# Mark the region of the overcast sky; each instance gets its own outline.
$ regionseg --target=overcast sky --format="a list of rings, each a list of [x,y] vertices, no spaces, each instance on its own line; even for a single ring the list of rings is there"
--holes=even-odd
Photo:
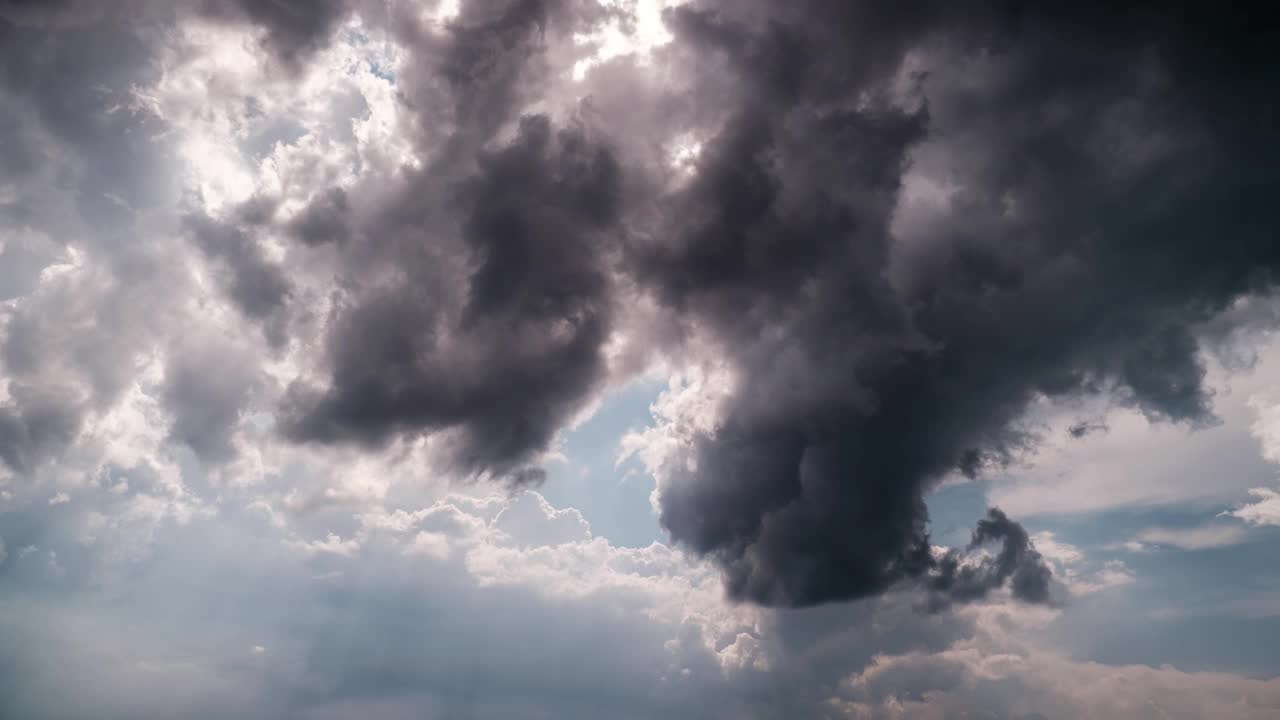
[[[843,719],[1280,718],[1280,305],[1278,39],[1263,15],[1157,3],[869,2],[851,0],[0,0],[0,717],[9,718]]]

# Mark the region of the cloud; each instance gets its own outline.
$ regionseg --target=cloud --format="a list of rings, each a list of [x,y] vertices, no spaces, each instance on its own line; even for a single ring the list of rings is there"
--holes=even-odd
[[[453,428],[460,430],[457,460],[466,471],[510,471],[542,449],[602,379],[605,364],[601,349],[609,327],[608,283],[600,263],[597,232],[610,222],[617,171],[607,150],[576,130],[554,132],[545,117],[526,117],[513,144],[483,159],[481,175],[456,189],[472,208],[461,222],[463,246],[455,263],[475,267],[457,296],[431,296],[422,286],[437,269],[422,265],[420,277],[373,291],[341,316],[328,340],[333,370],[329,388],[317,392],[296,385],[284,407],[283,427],[293,439],[332,442],[351,438],[378,445],[394,433]]]
[[[868,669],[851,677],[845,689],[846,699],[831,703],[840,718],[922,718],[983,713],[986,717],[1026,720],[1055,717],[1140,717],[1255,719],[1269,717],[1280,702],[1280,683],[1215,673],[1186,673],[1171,667],[1115,666],[1076,661],[1038,649],[1007,649],[980,642],[973,645],[962,644],[941,653],[878,657]]]
[[[425,531],[420,531],[415,535],[405,551],[408,554],[416,554],[425,555],[439,559],[447,559],[450,549],[448,538],[444,534]]]
[[[1248,220],[1269,212],[1236,168],[1258,145],[1235,132],[1257,133],[1245,109],[1262,76],[1247,72],[1236,95],[1207,79],[1198,49],[1233,37],[1231,28],[1170,12],[1163,19],[1204,35],[1130,34],[1121,18],[1084,9],[1027,13],[1016,21],[980,9],[962,18],[942,10],[879,13],[844,3],[811,2],[782,9],[719,5],[678,8],[668,17],[680,51],[696,59],[688,96],[725,98],[704,121],[695,176],[660,200],[659,231],[636,235],[627,269],[672,312],[712,341],[738,377],[715,431],[697,439],[693,462],[661,479],[661,521],[678,542],[719,562],[734,596],[771,605],[811,604],[873,594],[928,568],[924,493],[948,473],[997,469],[1034,448],[1039,436],[1019,422],[1036,401],[1107,393],[1148,419],[1201,427],[1213,422],[1194,328],[1257,287],[1258,269],[1274,264],[1272,245]],[[932,209],[904,224],[901,191],[910,176],[957,188]],[[1208,121],[1193,112],[1207,92],[1223,103],[1224,115]],[[1206,240],[1227,220],[1239,229],[1228,252]],[[1235,69],[1252,45],[1225,62]],[[1173,183],[1168,167],[1189,171]]]
[[[0,564],[3,710],[22,716],[181,716],[766,717],[902,711],[926,696],[968,711],[988,692],[1011,714],[1114,706],[1076,692],[1099,668],[1000,643],[988,614],[1053,623],[1059,585],[1076,598],[1132,580],[1129,568],[1025,529],[1012,516],[1255,492],[1234,516],[1266,525],[1273,495],[1245,472],[1217,490],[1201,482],[1240,441],[1241,396],[1229,400],[1203,347],[1275,318],[1241,311],[1239,299],[1270,291],[1277,262],[1269,188],[1276,146],[1256,100],[1270,90],[1269,56],[1240,27],[1250,19],[1182,9],[1004,8],[696,0],[658,15],[658,2],[475,0],[461,3],[137,1],[109,11],[91,2],[0,4],[0,179],[0,518],[11,552]],[[537,462],[606,390],[641,372],[671,373],[655,427],[634,431],[622,445],[659,479],[652,500],[673,542],[628,549],[595,534],[582,513],[525,490],[546,480]],[[1130,485],[1098,472],[1092,494],[1064,481],[1059,496],[1001,481],[968,546],[949,550],[931,544],[925,495],[947,476],[1008,473],[1055,441],[1112,450],[1151,428],[1213,445],[1199,466],[1165,453]],[[1147,693],[1179,681],[1266,698],[1270,687],[1222,677],[1153,676],[1122,668]],[[1209,547],[1239,530],[1148,531],[1137,541]],[[1109,407],[1096,423],[1037,414],[1100,396]],[[1173,465],[1184,472],[1166,490],[1151,478]],[[1002,654],[1030,659],[1029,675],[1002,666]],[[462,482],[504,479],[510,495]],[[889,666],[907,668],[900,684],[876,679]],[[1012,684],[1041,710],[999,695]],[[1077,684],[1060,691],[1045,684],[1053,671]],[[1214,436],[1215,412],[1233,424]]]
[[[29,471],[42,460],[52,456],[54,452],[70,443],[78,432],[81,420],[78,414],[74,397],[67,397],[66,393],[42,392],[38,389],[11,384],[8,393],[11,405],[0,408],[0,458],[12,469],[20,473]]]
[[[1270,388],[1280,375],[1275,337],[1265,335],[1240,338],[1228,347],[1205,348],[1206,383],[1214,397],[1214,409],[1219,422],[1212,427],[1195,429],[1151,421],[1135,409],[1123,407],[1106,397],[1043,403],[1033,408],[1025,421],[1043,437],[1031,454],[1007,468],[991,473],[987,494],[989,502],[1020,516],[1080,515],[1104,510],[1190,506],[1207,510],[1237,501],[1248,489],[1266,482],[1274,475],[1274,466],[1258,450],[1259,424]],[[1105,419],[1109,430],[1074,439],[1068,429],[1082,417]],[[1253,359],[1243,366],[1233,365],[1224,354],[1250,355]]]
[[[246,21],[263,29],[263,43],[288,63],[296,64],[304,60],[305,56],[322,46],[336,29],[344,14],[350,9],[347,0],[275,0],[265,3],[252,0],[197,0],[197,9],[208,17],[224,20]]]
[[[291,223],[293,231],[302,242],[310,245],[345,241],[349,235],[347,219],[350,209],[345,191],[340,187],[334,187],[324,192],[304,210],[297,215]]]
[[[1027,602],[1048,603],[1050,595],[1049,586],[1052,572],[1032,543],[1025,529],[994,507],[978,524],[973,533],[969,548],[973,550],[991,542],[1000,542],[1000,552],[994,558],[968,562],[958,552],[948,552],[938,562],[937,574],[929,578],[928,586],[933,595],[930,605],[935,608],[943,607],[952,602],[970,602],[984,597],[1008,583],[1013,597]]]
[[[514,500],[498,514],[494,521],[495,528],[503,530],[515,538],[527,538],[533,545],[553,545],[591,538],[590,526],[576,509],[556,510],[539,493],[525,492],[516,496]]]
[[[207,338],[188,342],[188,346],[176,349],[169,355],[162,394],[165,404],[175,418],[170,433],[173,439],[186,445],[202,459],[212,464],[230,459],[236,455],[233,436],[260,380],[255,374],[254,356],[224,341]]]
[[[1251,525],[1261,526],[1280,525],[1280,494],[1271,488],[1251,488],[1248,493],[1256,499],[1226,513],[1243,520]]]
[[[722,666],[716,652],[721,639],[753,634],[752,610],[723,603],[714,576],[669,547],[619,548],[588,533],[565,539],[557,525],[572,511],[553,508],[534,493],[522,500],[452,495],[412,510],[387,510],[371,515],[357,534],[319,533],[300,523],[278,531],[230,510],[180,526],[160,526],[143,578],[111,575],[104,545],[75,546],[56,594],[5,567],[0,584],[14,593],[0,628],[11,640],[0,653],[6,665],[21,657],[23,671],[3,679],[5,711],[27,716],[41,707],[67,718],[126,713],[140,717],[163,717],[179,709],[188,717],[218,717],[231,702],[246,718],[352,712],[379,718],[378,703],[390,699],[404,712],[470,713],[477,717],[540,717],[551,711],[565,717],[642,717],[658,712],[710,717],[728,716],[698,708],[719,707],[740,717],[744,707],[730,688],[733,665]],[[234,623],[181,621],[168,631],[158,617],[174,611],[191,620],[218,607],[255,607]],[[91,578],[127,594],[129,603],[104,603],[81,582]],[[194,561],[208,572],[203,591],[176,581]],[[466,679],[480,666],[488,677],[482,694],[474,694]],[[756,654],[741,640],[734,658],[751,666]],[[120,621],[135,626],[132,643],[118,642]],[[275,613],[288,613],[302,624],[274,622]],[[518,525],[502,515],[526,506]],[[558,662],[546,664],[545,652],[555,649]],[[245,572],[260,577],[258,582],[239,582]],[[5,527],[22,526],[8,513]],[[338,627],[365,627],[352,635]]]
[[[155,36],[139,30],[157,22],[153,7],[139,3],[130,23],[116,23],[92,3],[71,2],[23,8],[6,7],[0,25],[6,71],[0,77],[0,113],[23,148],[4,165],[4,201],[0,208],[0,238],[6,254],[33,245],[32,234],[50,238],[50,245],[12,268],[4,309],[0,354],[7,391],[0,400],[0,460],[19,477],[32,478],[71,449],[90,425],[116,405],[135,379],[147,347],[168,326],[183,291],[182,264],[167,237],[158,242],[166,207],[177,198],[167,176],[169,147],[162,122],[135,98],[134,89],[155,79]]]
[[[1061,610],[994,600],[945,615],[918,615],[909,595],[807,609],[765,610],[726,602],[714,568],[671,547],[621,548],[588,532],[568,538],[561,527],[573,513],[529,492],[516,498],[446,493],[418,506],[371,508],[351,533],[329,533],[295,519],[278,530],[232,510],[158,528],[149,560],[124,574],[112,575],[105,545],[58,548],[65,575],[36,582],[10,557],[0,577],[8,599],[0,630],[15,642],[0,647],[0,659],[19,669],[0,680],[7,710],[24,715],[39,707],[72,718],[128,713],[137,717],[218,717],[233,705],[243,717],[438,714],[480,717],[644,717],[662,713],[696,718],[873,717],[985,710],[999,717],[1128,716],[1147,702],[1178,709],[1188,717],[1261,717],[1276,692],[1274,683],[1237,676],[1073,661],[1031,643],[1025,634],[1052,623]],[[311,552],[293,539],[347,549],[340,553]],[[482,690],[473,685],[476,668],[484,669]],[[1122,677],[1124,688],[1097,689]],[[225,608],[254,608],[225,617]],[[513,525],[509,511],[525,519]]]
[[[33,399],[69,383],[58,422],[42,430],[32,406],[6,404],[5,458],[26,472],[74,442],[77,429],[127,385],[138,352],[162,354],[172,434],[206,465],[236,467],[242,419],[262,412],[288,442],[381,451],[428,436],[445,473],[526,481],[543,477],[533,466],[555,437],[610,382],[617,337],[676,368],[714,355],[734,381],[716,406],[717,424],[684,433],[684,461],[664,466],[657,498],[663,524],[682,546],[717,560],[735,597],[768,604],[803,605],[873,595],[911,578],[942,577],[929,548],[924,494],[947,474],[994,472],[1039,447],[1042,437],[1023,421],[1036,403],[1104,394],[1145,421],[1209,426],[1213,415],[1196,333],[1241,297],[1265,288],[1256,271],[1274,263],[1256,230],[1267,208],[1235,161],[1269,145],[1241,98],[1265,82],[1250,70],[1228,92],[1209,80],[1201,48],[1233,29],[1166,11],[1131,37],[1124,19],[1081,8],[1008,17],[995,9],[882,11],[812,0],[795,8],[702,2],[669,9],[658,32],[654,6],[497,0],[465,5],[444,25],[400,5],[328,2],[315,7],[204,1],[137,21],[180,24],[170,43],[127,33],[61,49],[120,97],[99,110],[97,85],[75,84],[62,92],[108,122],[88,124],[20,77],[9,82],[26,104],[17,123],[87,158],[86,195],[117,198],[84,209],[96,225],[155,238],[130,265],[109,245],[89,256],[103,295],[167,306],[155,319],[113,318],[113,351],[57,376],[26,377]],[[265,348],[234,319],[214,312],[204,323],[243,335],[235,373],[207,373],[179,339],[199,307],[231,307],[265,334]],[[8,370],[20,376],[39,366],[41,329],[71,321],[25,300],[6,333]],[[616,26],[646,37],[632,54],[572,42]],[[110,166],[116,147],[131,149],[130,184],[109,188],[93,168]],[[203,257],[200,264],[157,243],[176,223]],[[128,296],[122,267],[167,269]],[[1202,241],[1225,215],[1239,225],[1228,248]],[[111,47],[120,57],[98,69],[89,62]],[[688,70],[666,85],[652,81],[674,66]],[[1191,111],[1206,99],[1222,110],[1210,117]],[[1232,66],[1253,45],[1213,42],[1233,49]],[[1071,60],[1077,47],[1092,48],[1087,64]],[[51,345],[40,357],[69,356]]]
[[[1200,550],[1226,547],[1243,542],[1247,533],[1245,528],[1234,524],[1212,524],[1204,526],[1185,528],[1150,528],[1137,534],[1134,539],[1141,543],[1168,546],[1186,550]]]
[[[1114,559],[1106,560],[1098,567],[1093,563],[1088,562],[1084,552],[1080,548],[1058,539],[1054,533],[1043,530],[1032,537],[1036,549],[1052,569],[1054,579],[1062,583],[1071,596],[1086,596],[1106,589],[1128,584],[1134,581],[1135,575],[1123,561]],[[1141,544],[1134,542],[1133,546],[1141,548]]]

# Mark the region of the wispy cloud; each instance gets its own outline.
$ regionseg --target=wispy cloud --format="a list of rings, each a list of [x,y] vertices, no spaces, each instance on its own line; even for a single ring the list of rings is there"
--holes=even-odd
[[[1244,541],[1247,535],[1247,529],[1237,524],[1211,524],[1202,526],[1183,528],[1149,528],[1137,534],[1131,542],[1137,542],[1144,550],[1149,546],[1161,546],[1172,547],[1184,550],[1202,550],[1226,547],[1239,544]],[[1127,547],[1133,548],[1136,546],[1126,544]]]
[[[1242,505],[1238,508],[1225,514],[1239,518],[1252,525],[1261,526],[1280,526],[1280,492],[1269,488],[1254,488],[1249,490],[1249,494],[1257,499]]]

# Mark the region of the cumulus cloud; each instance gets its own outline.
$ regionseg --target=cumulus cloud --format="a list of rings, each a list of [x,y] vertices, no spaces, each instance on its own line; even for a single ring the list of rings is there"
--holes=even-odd
[[[1112,666],[1076,661],[1041,650],[1013,650],[978,643],[937,653],[879,657],[868,669],[851,677],[845,688],[845,697],[832,703],[837,718],[924,718],[973,715],[1014,720],[1066,717],[1195,718],[1209,717],[1248,720],[1270,717],[1280,705],[1280,683],[1224,674],[1183,672],[1171,667]]]
[[[1276,318],[1244,307],[1275,286],[1273,63],[1247,12],[983,3],[961,11],[938,3],[521,0],[125,1],[0,2],[0,135],[0,275],[0,519],[12,554],[0,549],[0,584],[18,593],[1,618],[6,711],[84,717],[90,695],[119,715],[165,717],[234,713],[250,717],[426,714],[492,717],[728,717],[913,712],[928,696],[967,710],[987,681],[1023,688],[1007,713],[1080,713],[1101,701],[1044,686],[1048,672],[1090,678],[1094,667],[1026,650],[1032,678],[974,649],[982,613],[1015,599],[1003,612],[1053,618],[1061,585],[1075,599],[1130,581],[1132,571],[1016,522],[1021,515],[1187,499],[1191,483],[1125,482],[1090,474],[1113,494],[1000,482],[965,548],[933,545],[925,496],[947,477],[1007,474],[1054,443],[1113,450],[1141,431],[1211,439],[1216,418],[1254,414],[1265,457],[1272,414],[1261,391],[1228,398],[1203,347]],[[581,512],[527,491],[548,479],[539,462],[609,391],[642,371],[672,376],[651,428],[634,430],[621,445],[657,478],[652,502],[672,543],[623,549],[596,534]],[[1147,529],[1134,542],[1203,549],[1239,542],[1245,529],[1224,521],[1202,529]],[[1255,498],[1227,513],[1252,525],[1276,524],[1275,493],[1244,473],[1228,491]],[[925,661],[937,654],[914,695],[876,679]],[[1043,407],[1104,401],[1106,412],[1039,424]],[[444,483],[501,480],[510,495],[446,493]],[[154,634],[126,643],[120,629],[149,618]],[[1267,699],[1270,686],[1226,683],[1227,692]],[[1174,680],[1125,668],[1152,693]],[[1243,439],[1233,430],[1198,474]],[[69,668],[84,694],[55,692]]]
[[[74,552],[56,602],[29,576],[0,571],[0,584],[14,592],[10,609],[23,614],[25,629],[8,613],[0,623],[5,636],[19,641],[0,651],[6,666],[21,658],[23,671],[4,679],[6,710],[24,715],[53,708],[63,717],[90,717],[106,712],[159,718],[180,709],[193,718],[225,714],[226,702],[210,702],[219,693],[248,717],[271,717],[283,712],[317,717],[352,712],[383,718],[388,697],[398,709],[491,717],[541,717],[554,710],[562,717],[643,717],[659,711],[710,717],[743,716],[751,702],[732,697],[735,669],[768,651],[739,638],[757,638],[756,611],[724,603],[714,573],[670,547],[618,548],[584,530],[566,537],[563,519],[577,513],[554,508],[533,492],[518,498],[447,495],[415,510],[381,508],[363,514],[359,528],[348,536],[297,523],[279,531],[236,514],[159,527],[144,578],[104,575],[106,548]],[[203,613],[226,605],[258,608],[230,624],[190,623],[118,643],[117,622],[135,622],[154,612]],[[175,581],[193,561],[215,570],[205,591]],[[130,602],[101,604],[85,583],[90,577],[130,596]],[[482,694],[469,689],[464,679],[481,666],[489,679]],[[332,622],[352,610],[363,615],[342,624],[367,629],[351,636]],[[48,693],[69,676],[81,677],[77,692]],[[373,581],[380,601],[350,604]],[[247,673],[264,671],[278,681],[246,684]],[[278,612],[301,619],[301,626],[272,620]],[[246,572],[260,577],[260,582],[239,582]],[[246,646],[257,664],[244,665]]]
[[[138,717],[218,717],[231,705],[245,717],[399,716],[405,713],[469,714],[474,717],[645,717],[660,713],[710,718],[931,716],[927,713],[992,711],[998,716],[1128,717],[1135,707],[1179,708],[1188,717],[1258,717],[1275,702],[1275,684],[1231,675],[1183,673],[1172,668],[1110,667],[1061,657],[1024,639],[1022,633],[1052,623],[1060,610],[994,600],[947,617],[918,615],[908,595],[800,610],[768,611],[727,602],[714,567],[667,545],[621,548],[587,531],[564,533],[571,510],[555,508],[535,492],[517,497],[451,494],[444,492],[421,506],[367,508],[350,533],[327,532],[315,523],[291,520],[286,528],[273,528],[233,511],[158,528],[151,557],[128,574],[111,574],[107,547],[70,545],[61,575],[36,553],[5,561],[0,580],[9,597],[0,631],[15,641],[0,648],[0,660],[19,670],[1,680],[7,709],[23,715],[51,709],[67,719],[126,713]],[[1106,678],[1123,678],[1124,692],[1096,688]],[[467,679],[482,667],[486,679],[481,693]],[[229,618],[217,611],[228,607],[255,609]],[[126,643],[119,628],[133,627]]]
[[[985,519],[980,520],[973,533],[969,548],[973,550],[987,543],[998,542],[1001,548],[995,557],[971,563],[954,551],[946,553],[938,563],[938,571],[929,581],[928,585],[934,596],[931,601],[934,607],[942,607],[950,602],[979,600],[1008,583],[1013,598],[1034,603],[1045,603],[1049,601],[1051,570],[1033,546],[1026,530],[1019,524],[1010,520],[1001,510],[992,508]]]
[[[297,385],[289,398],[283,419],[287,434],[302,440],[336,441],[349,438],[377,444],[393,433],[458,427],[458,460],[468,471],[509,470],[542,449],[601,379],[604,368],[601,346],[608,330],[609,302],[596,231],[610,222],[617,171],[607,150],[573,129],[555,133],[544,116],[521,119],[514,144],[482,160],[481,176],[454,189],[474,206],[469,215],[459,220],[464,243],[458,258],[444,261],[459,268],[473,267],[468,285],[453,295],[438,295],[428,289],[441,265],[420,264],[420,275],[375,290],[339,318],[328,342],[333,365],[330,387],[317,393]],[[407,269],[427,258],[399,258]]]
[[[1193,328],[1256,288],[1260,268],[1273,262],[1266,234],[1241,229],[1227,254],[1208,241],[1218,224],[1267,212],[1237,162],[1258,147],[1238,134],[1258,131],[1245,109],[1262,76],[1245,73],[1239,95],[1221,94],[1197,48],[1231,28],[1171,12],[1164,20],[1197,36],[1158,31],[1130,36],[1122,17],[1085,9],[1006,16],[978,9],[961,18],[940,9],[879,13],[858,4],[812,2],[777,11],[751,6],[775,25],[729,7],[686,7],[672,15],[676,36],[706,70],[705,86],[730,98],[700,151],[695,178],[668,200],[665,230],[635,245],[635,269],[669,307],[717,338],[741,377],[718,429],[698,441],[696,471],[677,472],[662,489],[662,521],[676,539],[719,561],[736,596],[774,604],[812,603],[873,593],[927,568],[923,493],[949,471],[973,475],[1005,464],[1036,445],[1036,433],[1018,422],[1035,400],[1108,392],[1151,419],[1205,426],[1213,420]],[[951,190],[927,207],[903,207],[898,199],[908,179]],[[1207,120],[1194,111],[1208,93],[1223,101],[1223,115]],[[1201,168],[1173,182],[1163,167]]]
[[[215,293],[263,331],[268,347],[245,353],[240,366],[283,360],[270,374],[287,393],[245,371],[214,389],[222,404],[197,420],[186,401],[200,394],[176,350],[168,380],[175,436],[209,464],[236,460],[230,433],[250,393],[275,402],[276,427],[291,441],[381,448],[426,434],[437,438],[455,473],[525,480],[542,477],[529,466],[609,379],[608,343],[659,329],[625,327],[635,303],[650,303],[665,317],[650,349],[683,364],[696,346],[718,355],[736,379],[715,427],[691,438],[693,461],[666,473],[658,496],[663,524],[682,545],[717,560],[735,597],[773,604],[808,604],[878,593],[902,580],[938,572],[929,550],[923,494],[950,471],[974,475],[1006,464],[1039,442],[1021,421],[1033,402],[1105,392],[1150,419],[1205,426],[1212,418],[1195,329],[1264,284],[1269,258],[1251,179],[1227,172],[1260,130],[1241,103],[1261,78],[1245,71],[1228,93],[1212,81],[1202,47],[1233,28],[1167,12],[1146,19],[1144,34],[1121,34],[1127,13],[952,11],[891,12],[814,0],[795,7],[693,3],[668,9],[657,32],[656,6],[530,1],[467,3],[443,25],[400,4],[196,2],[178,9],[184,32],[164,46],[124,32],[117,44],[131,48],[106,86],[121,92],[119,136],[173,139],[183,156],[208,170],[170,215],[208,262],[168,292]],[[6,408],[6,459],[24,471],[72,439],[84,409],[68,399],[59,414],[15,403]],[[21,84],[48,128],[99,154],[113,143]],[[320,68],[373,36],[398,49],[323,91]],[[210,112],[198,113],[183,78],[195,71],[217,79]],[[113,223],[133,222],[152,194],[113,191]],[[115,372],[126,373],[129,354],[179,327],[173,325],[123,340]],[[602,27],[644,38],[634,53],[600,49]],[[1237,219],[1229,252],[1202,239],[1224,213]],[[646,84],[639,74],[679,66],[689,71],[668,85]],[[609,77],[631,81],[644,98],[611,95]],[[386,105],[376,88],[388,73],[400,105]],[[1233,58],[1210,58],[1224,69],[1255,50],[1232,42]],[[1084,65],[1067,59],[1081,45],[1095,49]],[[1139,268],[1156,268],[1145,285],[1127,282]],[[1222,110],[1211,118],[1192,111],[1210,99]],[[91,85],[67,96],[95,98]],[[257,47],[235,39],[256,32]]]

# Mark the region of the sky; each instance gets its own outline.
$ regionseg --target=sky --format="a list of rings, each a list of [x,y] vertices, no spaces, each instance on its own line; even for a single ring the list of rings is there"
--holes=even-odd
[[[0,0],[0,718],[596,719],[1256,719],[1280,717],[1280,265],[1275,31],[1262,15],[1195,4],[793,0]]]

